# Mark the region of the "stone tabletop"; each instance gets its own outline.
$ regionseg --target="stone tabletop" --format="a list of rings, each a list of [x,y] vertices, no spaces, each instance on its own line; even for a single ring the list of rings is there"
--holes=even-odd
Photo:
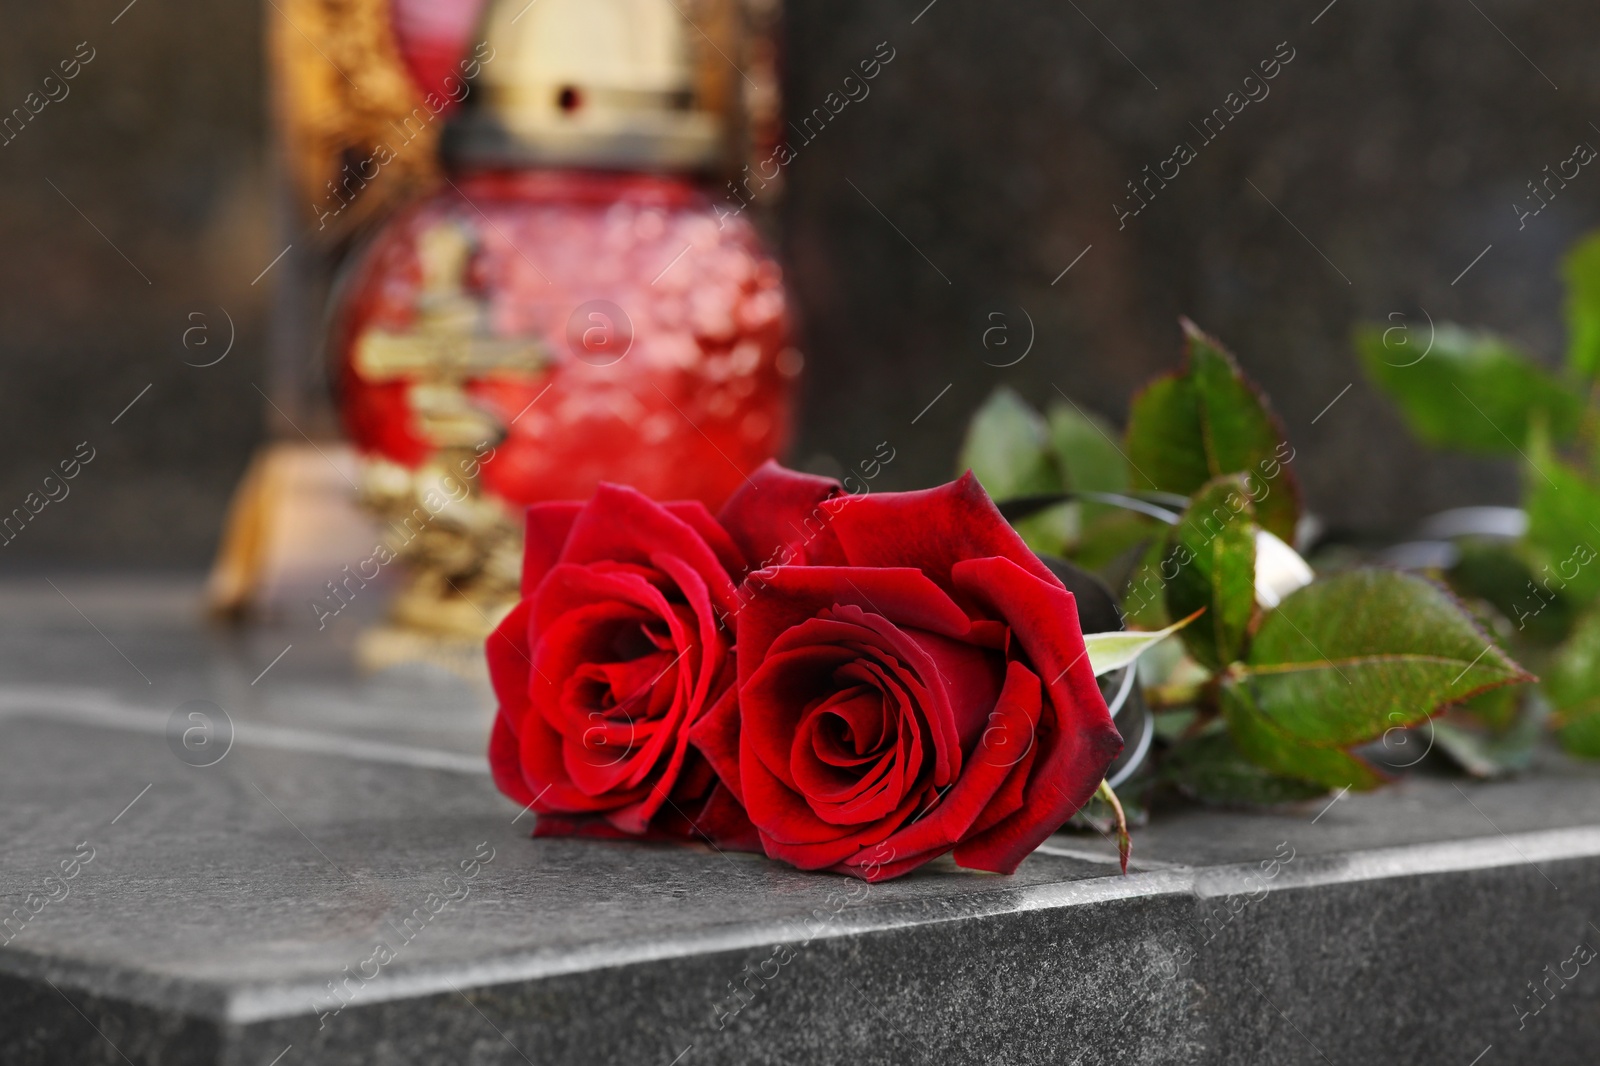
[[[354,629],[319,632],[295,618],[241,632],[210,629],[197,618],[194,582],[50,576],[0,582],[0,922],[0,1063],[299,1064],[892,1062],[1145,1063],[1587,1062],[1600,1030],[1600,979],[1577,948],[1600,937],[1600,773],[1551,759],[1537,776],[1495,785],[1416,776],[1377,796],[1340,796],[1268,814],[1199,810],[1162,816],[1137,834],[1132,875],[1117,874],[1113,847],[1095,834],[1055,836],[1012,877],[971,874],[946,864],[876,887],[709,848],[529,839],[532,817],[495,792],[481,757],[492,707],[483,684],[424,669],[360,678],[349,665]],[[190,728],[204,728],[211,746],[182,744]]]

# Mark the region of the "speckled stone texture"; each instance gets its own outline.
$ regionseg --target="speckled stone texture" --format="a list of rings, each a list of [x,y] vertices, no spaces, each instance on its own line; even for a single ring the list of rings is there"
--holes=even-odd
[[[82,615],[42,582],[0,582],[0,922],[0,1064],[25,1066],[131,1063],[137,1066],[438,1066],[537,1063],[1037,1063],[1041,1064],[1470,1062],[1492,1045],[1482,1063],[1589,1063],[1600,1032],[1600,971],[1571,961],[1579,943],[1600,948],[1600,774],[1554,761],[1530,780],[1484,786],[1418,776],[1376,796],[1347,796],[1274,813],[1195,811],[1167,815],[1137,833],[1133,875],[1117,876],[1112,845],[1098,836],[1057,835],[1012,878],[967,873],[944,864],[878,887],[703,848],[528,839],[529,818],[493,790],[480,757],[491,712],[484,689],[423,671],[361,679],[348,669],[347,630],[298,625],[229,637],[196,624],[192,585],[56,577]],[[212,750],[183,748],[194,700],[211,701]],[[44,880],[92,849],[66,887]],[[26,920],[30,892],[60,896]]]

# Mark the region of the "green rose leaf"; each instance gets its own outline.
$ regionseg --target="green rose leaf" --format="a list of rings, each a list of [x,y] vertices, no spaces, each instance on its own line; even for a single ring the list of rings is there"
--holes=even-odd
[[[1072,491],[1125,492],[1130,488],[1127,461],[1116,442],[1116,435],[1103,421],[1073,405],[1058,403],[1051,407],[1048,418],[1049,434],[1055,457],[1063,474],[1066,488]]]
[[[1529,446],[1531,467],[1526,476],[1529,523],[1526,544],[1534,566],[1532,586],[1526,589],[1513,611],[1513,622],[1522,623],[1524,618],[1541,614],[1544,605],[1566,598],[1583,603],[1600,596],[1600,565],[1596,564],[1600,535],[1600,491],[1581,474],[1554,457],[1543,433],[1536,431]]]
[[[1141,546],[1154,541],[1159,545],[1159,534],[1164,528],[1148,517],[1127,510],[1107,507],[1105,513],[1086,523],[1072,551],[1072,557],[1086,568],[1115,580],[1117,576],[1126,577],[1131,569],[1136,569],[1142,558]]]
[[[1560,743],[1569,752],[1587,758],[1600,758],[1600,607],[1586,613],[1578,622],[1569,638],[1556,650],[1543,689],[1557,711]]]
[[[1260,711],[1248,686],[1229,681],[1222,688],[1222,706],[1233,742],[1241,754],[1274,775],[1312,782],[1324,788],[1350,788],[1357,791],[1368,791],[1384,783],[1384,777],[1362,760],[1339,749],[1306,744],[1282,732]]]
[[[1182,618],[1204,610],[1207,615],[1182,633],[1186,646],[1199,663],[1217,671],[1240,658],[1256,611],[1255,584],[1256,548],[1254,509],[1245,491],[1245,477],[1235,474],[1215,479],[1196,493],[1178,525],[1172,528],[1161,568],[1169,617]]]
[[[1167,611],[1164,583],[1161,573],[1161,565],[1167,550],[1165,537],[1151,539],[1142,549],[1140,557],[1135,564],[1127,582],[1122,601],[1123,610],[1128,624],[1146,630],[1154,630],[1166,627],[1171,621]]]
[[[1519,543],[1465,537],[1455,543],[1460,557],[1449,573],[1449,585],[1462,597],[1484,601],[1516,626],[1519,639],[1550,647],[1560,642],[1572,628],[1573,602],[1567,597],[1535,592],[1532,586],[1534,574],[1527,557],[1539,553]]]
[[[1356,331],[1356,345],[1369,378],[1397,403],[1411,431],[1428,444],[1486,454],[1517,454],[1536,419],[1544,419],[1558,439],[1569,440],[1578,428],[1583,406],[1578,395],[1505,341],[1493,335],[1447,324],[1438,326],[1430,347],[1419,346],[1408,326],[1369,326]]]
[[[1189,495],[1222,474],[1239,473],[1267,482],[1271,489],[1257,501],[1257,515],[1261,525],[1292,545],[1299,513],[1299,486],[1287,463],[1295,455],[1285,440],[1283,428],[1258,389],[1246,380],[1231,354],[1186,319],[1187,363],[1182,372],[1157,379],[1133,400],[1127,437],[1127,452],[1137,480],[1159,490]]]
[[[1535,707],[1545,702],[1525,700],[1526,693],[1517,687],[1505,687],[1486,691],[1464,701],[1452,710],[1459,710],[1458,719],[1486,727],[1493,735],[1502,736],[1514,730],[1530,718],[1537,717]],[[1485,625],[1485,615],[1479,613],[1475,615],[1480,625]]]
[[[1059,492],[1062,486],[1054,464],[1049,428],[1042,416],[1010,389],[1002,386],[994,391],[971,420],[960,456],[959,468],[971,470],[993,499],[1000,500]]]
[[[1563,748],[1571,754],[1590,759],[1600,759],[1600,699],[1595,699],[1569,709],[1561,715],[1558,737]]]
[[[1226,731],[1180,742],[1168,753],[1162,764],[1162,776],[1184,792],[1202,801],[1215,804],[1248,806],[1285,804],[1310,799],[1326,793],[1326,786],[1307,781],[1273,774],[1241,753]]]
[[[1375,569],[1350,571],[1318,582],[1294,593],[1264,619],[1252,643],[1246,666],[1233,668],[1226,687],[1277,732],[1303,745],[1342,749],[1380,737],[1389,730],[1418,724],[1442,709],[1488,689],[1535,679],[1500,650],[1443,588],[1415,575]]]
[[[1564,712],[1600,698],[1600,606],[1584,614],[1575,626],[1571,635],[1554,653],[1543,690],[1557,710]]]
[[[1567,286],[1565,308],[1568,331],[1568,367],[1588,379],[1600,375],[1600,232],[1583,240],[1571,250],[1563,262],[1562,274]]]

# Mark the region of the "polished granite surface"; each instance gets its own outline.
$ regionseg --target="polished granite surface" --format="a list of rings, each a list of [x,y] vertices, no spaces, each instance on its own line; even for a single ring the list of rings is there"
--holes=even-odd
[[[481,758],[492,708],[485,685],[431,667],[360,677],[349,664],[358,618],[319,633],[306,616],[235,633],[199,621],[193,581],[44,575],[0,582],[0,899],[14,916],[0,943],[0,1062],[260,1063],[457,1062],[669,1062],[682,1050],[702,1062],[961,1061],[1357,1061],[1360,1047],[1454,1049],[1429,1059],[1449,1063],[1514,1039],[1554,1063],[1599,1034],[1600,978],[1576,980],[1536,1023],[1508,1026],[1527,980],[1570,956],[1573,939],[1600,938],[1600,773],[1552,760],[1538,777],[1487,786],[1417,776],[1378,796],[1344,796],[1270,814],[1199,811],[1164,816],[1137,834],[1133,875],[1117,876],[1113,847],[1097,835],[1057,835],[1012,878],[972,874],[944,864],[877,887],[706,848],[528,839],[531,817],[494,790]],[[57,897],[29,916],[29,893]],[[77,860],[71,881],[44,881]],[[1261,864],[1293,854],[1264,880]]]

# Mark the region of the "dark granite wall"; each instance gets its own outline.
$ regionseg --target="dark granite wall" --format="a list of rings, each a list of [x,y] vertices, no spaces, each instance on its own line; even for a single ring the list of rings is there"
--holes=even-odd
[[[77,565],[206,562],[228,497],[261,430],[263,403],[250,382],[261,381],[267,285],[250,283],[271,257],[260,20],[256,5],[190,0],[62,0],[48,4],[5,3],[0,20],[0,113],[26,106],[30,91],[57,95],[0,152],[0,512],[8,514],[84,442],[94,458],[0,555],[0,566],[24,556]],[[70,82],[43,81],[76,54],[93,57]],[[234,350],[216,367],[193,369],[223,353],[230,332],[227,315],[238,329]]]
[[[1600,222],[1600,173],[1585,173],[1522,232],[1510,204],[1582,139],[1600,146],[1599,9],[1568,0],[1337,0],[1114,3],[1109,0],[1010,0],[1004,3],[829,0],[792,5],[793,111],[812,109],[882,40],[898,51],[863,102],[850,104],[794,161],[789,216],[790,252],[809,322],[809,427],[798,454],[829,452],[847,465],[885,437],[904,445],[888,476],[906,488],[949,473],[964,419],[998,381],[1043,404],[1059,387],[1081,403],[1119,417],[1136,386],[1178,360],[1177,316],[1187,314],[1230,343],[1285,417],[1312,506],[1341,524],[1388,526],[1463,500],[1511,501],[1516,493],[1512,468],[1431,456],[1408,440],[1397,420],[1360,377],[1347,340],[1353,322],[1401,312],[1427,332],[1423,308],[1437,320],[1457,318],[1505,329],[1552,358],[1562,349],[1553,266],[1575,235]],[[1210,144],[1193,129],[1283,43],[1294,56]],[[1124,187],[1188,140],[1198,155],[1121,230],[1112,204],[1135,204]],[[993,369],[1022,353],[1027,312],[1038,330],[1034,351],[1015,368]],[[984,330],[1006,322],[1017,345],[984,349]],[[950,383],[955,387],[912,427],[912,419]],[[1456,285],[1451,282],[1491,243],[1494,248]],[[1313,419],[1353,381],[1355,387],[1313,425]]]
[[[790,5],[791,110],[810,113],[886,40],[895,57],[791,164],[785,239],[806,321],[810,377],[799,461],[852,463],[887,438],[899,452],[884,479],[908,488],[948,474],[966,415],[1002,380],[1042,403],[1059,387],[1086,405],[1117,415],[1136,384],[1177,360],[1176,316],[1186,312],[1228,341],[1275,399],[1297,444],[1312,505],[1343,524],[1391,526],[1454,501],[1513,498],[1513,470],[1425,455],[1360,379],[1346,339],[1353,321],[1396,313],[1490,323],[1554,358],[1561,345],[1553,269],[1563,247],[1600,217],[1600,174],[1585,173],[1521,232],[1511,206],[1528,182],[1586,138],[1599,145],[1598,11],[1578,0],[1336,0],[1115,3],[1111,1],[805,0]],[[268,279],[250,283],[282,246],[273,236],[258,7],[193,0],[69,0],[53,5],[6,4],[0,41],[0,110],[15,107],[85,40],[96,56],[0,155],[0,510],[9,510],[83,440],[97,450],[89,468],[1,556],[91,564],[201,562],[209,553],[228,493],[261,429]],[[1191,129],[1276,51],[1294,56],[1211,144]],[[1120,231],[1113,206],[1184,139],[1198,156]],[[228,334],[224,308],[239,331],[233,354],[206,370]],[[185,329],[206,325],[213,347],[184,349]],[[152,388],[113,426],[113,419],[147,384]]]

